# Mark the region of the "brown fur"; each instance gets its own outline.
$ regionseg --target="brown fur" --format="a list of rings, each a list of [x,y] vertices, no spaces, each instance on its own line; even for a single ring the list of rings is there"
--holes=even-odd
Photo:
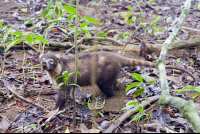
[[[107,97],[111,97],[113,95],[114,85],[116,81],[117,77],[120,72],[121,68],[125,67],[126,66],[138,66],[155,67],[155,63],[154,63],[147,61],[138,60],[125,57],[119,55],[114,53],[106,52],[100,51],[102,52],[96,52],[81,54],[78,55],[78,70],[81,74],[80,76],[78,73],[77,80],[77,84],[80,86],[86,86],[91,85],[91,63],[92,55],[96,54],[96,66],[95,75],[96,83],[97,85],[100,89]],[[63,82],[62,78],[58,79],[55,83],[55,78],[61,75],[63,71],[67,71],[70,73],[74,72],[75,68],[75,56],[59,56],[51,53],[49,54],[45,54],[40,56],[41,60],[41,64],[43,68],[48,74],[49,77],[53,84],[59,83]],[[55,109],[60,108],[64,105],[65,101],[65,95],[69,96],[70,87],[68,86],[68,87],[63,86],[59,91],[58,95],[59,95],[58,99],[56,103]],[[168,69],[176,69],[181,70],[187,73],[194,78],[194,76],[184,69],[174,66],[166,65],[167,70]],[[74,83],[73,82],[73,75],[71,75],[68,81],[68,84]],[[65,89],[67,88],[67,93],[65,93]],[[52,62],[50,59],[53,59],[53,64]],[[47,68],[47,64],[49,65]]]

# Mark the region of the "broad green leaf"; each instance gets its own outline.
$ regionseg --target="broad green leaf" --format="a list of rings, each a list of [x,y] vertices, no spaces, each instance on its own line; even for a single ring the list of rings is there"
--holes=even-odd
[[[50,0],[47,6],[47,9],[48,11],[51,7],[54,1],[55,0]]]
[[[101,22],[93,18],[89,17],[82,17],[84,18],[88,21],[92,23],[98,24],[101,25]]]
[[[91,35],[89,31],[87,30],[82,30],[86,35],[87,37],[91,37]]]
[[[133,14],[131,13],[127,13],[125,17],[125,19],[127,19]]]
[[[157,17],[152,21],[155,22],[160,20],[160,16]]]
[[[176,59],[176,62],[179,63],[180,63],[180,58]]]
[[[18,37],[20,38],[17,38],[13,41],[6,47],[5,52],[6,52],[13,46],[21,42],[22,38],[23,37]]]
[[[87,26],[89,23],[82,23],[80,27],[80,29],[81,29]]]
[[[65,5],[63,7],[67,13],[71,13],[76,14],[76,9],[74,7]]]
[[[127,25],[129,25],[134,21],[131,19],[129,20],[128,21]]]
[[[131,105],[138,106],[139,102],[132,102],[128,103],[128,105]]]
[[[143,82],[143,78],[141,77],[142,76],[136,73],[133,73],[131,76],[135,79],[141,82],[142,84]]]
[[[126,92],[130,89],[141,84],[141,82],[136,82],[131,84],[127,87],[126,88],[125,92],[126,90]]]
[[[75,29],[75,27],[73,26],[68,26],[66,27]]]
[[[54,15],[54,11],[56,11],[54,9],[50,9],[48,13],[47,12],[46,17],[49,19],[47,20],[51,20],[53,15]]]
[[[68,15],[68,19],[72,21],[74,17],[75,19],[76,15],[77,14],[71,14],[69,17]]]
[[[158,32],[159,32],[159,28],[155,26],[154,25],[153,29]]]
[[[132,17],[133,22],[136,22],[137,17],[135,16]]]
[[[33,128],[35,131],[36,129],[37,124],[30,124],[32,125],[28,125],[28,126]]]
[[[40,17],[44,19],[48,13],[49,11],[50,10],[47,10],[43,11],[43,12]]]
[[[67,71],[63,73],[63,76],[68,79],[70,75],[69,76],[69,71],[68,73]]]
[[[35,44],[35,39],[32,39],[32,37],[29,33],[25,38],[26,41],[32,44]]]
[[[96,36],[99,37],[103,37],[107,36],[107,33],[100,33]]]
[[[47,44],[49,44],[43,37],[39,35],[35,35],[31,34],[31,35],[41,42]]]
[[[147,31],[150,35],[152,33],[152,29],[150,29]]]
[[[68,78],[63,78],[64,83],[67,84]]]
[[[164,32],[166,29],[167,28],[163,28],[162,31]]]
[[[197,93],[192,96],[193,99],[197,97],[200,93],[200,92]]]
[[[23,36],[23,33],[19,32],[20,31],[16,31],[10,34],[13,35],[18,35]]]
[[[131,120],[134,121],[134,119],[137,123],[138,119],[140,119],[143,115],[142,114],[138,114]]]
[[[0,20],[0,26],[2,29],[2,22]]]
[[[143,107],[141,105],[138,109],[139,112],[142,113],[143,113]]]
[[[126,7],[131,11],[133,10],[131,6]]]
[[[137,96],[143,93],[145,89],[138,89],[134,94],[134,96]]]

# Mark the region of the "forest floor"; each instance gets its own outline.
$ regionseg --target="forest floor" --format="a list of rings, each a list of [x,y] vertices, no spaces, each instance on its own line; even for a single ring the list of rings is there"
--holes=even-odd
[[[25,69],[25,83],[28,94],[27,99],[39,104],[50,111],[54,108],[56,100],[56,92],[49,82],[46,74],[42,71],[40,66],[37,66],[32,69],[30,68],[34,65],[39,64],[38,55],[30,48],[26,48],[24,58],[24,53],[23,48],[12,47],[6,54],[10,53],[5,62],[5,67],[2,79],[0,81],[0,132],[4,131],[9,132],[16,132],[16,128],[20,128],[23,123],[23,127],[29,125],[37,123],[41,125],[46,119],[39,117],[48,113],[45,110],[28,103],[13,94],[12,98],[5,97],[5,93],[8,97],[11,93],[6,86],[7,84],[16,91],[20,95],[22,95],[24,86],[24,76],[22,72],[23,64],[23,59],[25,58],[24,65]],[[121,116],[120,110],[125,107],[127,103],[133,100],[141,102],[151,96],[160,95],[160,88],[158,70],[155,68],[134,67],[132,68],[123,68],[119,77],[113,96],[105,100],[105,106],[99,110],[105,117],[97,116],[97,121],[102,130],[106,130],[110,124],[104,126],[105,121],[111,122]],[[127,30],[131,33],[135,30],[134,28],[137,24],[126,26],[127,20],[122,19],[128,11],[126,7],[129,5],[127,3],[124,5],[116,5],[107,7],[103,6],[98,9],[97,6],[92,5],[88,7],[88,12],[84,12],[84,16],[96,17],[101,16],[102,27],[114,24],[120,29],[112,29],[107,33],[111,34],[111,38],[117,38],[119,42],[125,43],[127,40],[118,39],[117,37]],[[156,128],[150,127],[147,132],[165,132],[169,131],[161,128],[169,128],[169,125],[174,131],[181,132],[194,132],[194,130],[182,116],[177,108],[172,106],[167,106],[164,108],[157,104],[151,111],[152,118],[151,122],[141,121],[140,124],[156,122],[155,120],[160,122],[157,124],[165,125],[165,127],[161,126]],[[193,47],[187,46],[189,47],[177,49],[169,49],[166,62],[170,64],[185,68],[199,78],[200,68],[199,58],[200,54],[200,46]],[[169,84],[170,90],[172,95],[181,97],[187,100],[193,100],[200,110],[200,95],[193,99],[191,98],[197,91],[191,91],[180,93],[172,91],[194,85],[191,77],[176,70],[167,70]],[[182,5],[184,1],[175,0],[172,2],[168,1],[165,3],[159,2],[152,5],[147,3],[147,1],[140,3],[143,10],[147,17],[146,22],[150,22],[159,15],[163,17],[168,15],[164,10],[173,11],[178,10],[178,6]],[[199,3],[195,1],[192,6],[191,12],[188,16],[183,26],[191,28],[189,29],[183,27],[176,41],[185,41],[192,38],[196,38],[200,37],[200,31],[191,30],[196,28],[196,29],[200,30],[199,17],[200,19],[199,12],[195,7]],[[133,92],[128,93],[124,91],[130,83],[135,82],[130,76],[134,72],[145,75],[156,81],[156,84],[146,86],[145,93],[137,97],[133,97]],[[67,121],[60,117],[55,118],[57,119],[52,119],[46,127],[41,128],[43,132],[64,132],[66,127],[60,128],[59,125],[64,125],[68,126],[71,133],[72,120],[70,117]],[[77,124],[79,125],[84,122],[85,126],[89,129],[93,128],[92,123],[88,121],[92,119],[87,115],[91,115],[87,105],[83,105],[77,104],[77,116],[80,117]],[[144,36],[147,44],[162,44],[164,40],[168,37],[166,33],[162,32],[157,32],[158,36],[143,34],[139,36],[140,40],[135,39],[130,43],[139,44]],[[141,127],[135,122],[131,122],[131,126],[126,126],[133,116],[131,116],[116,129],[115,132],[141,132]],[[19,9],[20,1],[16,1],[12,4],[0,2],[0,6],[5,8],[0,8],[0,12],[2,16],[7,14],[14,7]],[[97,86],[95,87],[86,86],[88,87],[81,87],[81,95],[89,95],[94,88],[97,96],[103,96]],[[6,18],[5,16],[3,25],[10,25],[17,30],[22,21],[17,21],[11,17]],[[138,54],[138,52],[126,51],[123,56],[143,60],[148,60],[147,58]],[[57,48],[45,47],[45,53],[49,52],[64,55],[67,48],[66,49],[58,47]],[[52,32],[49,36],[53,41],[61,41],[61,39]],[[156,51],[148,54],[157,58],[160,52]],[[83,2],[79,4],[81,9],[86,6],[89,2]],[[34,131],[32,128],[25,130],[25,132],[41,132],[41,130]],[[82,127],[80,125],[76,132],[84,132]],[[157,25],[160,29],[164,27],[164,24]],[[93,13],[97,7],[99,13],[93,14]],[[0,53],[3,58],[4,53],[2,48]],[[72,109],[69,109],[68,114],[72,115]],[[26,26],[23,30],[25,32],[29,31]],[[35,74],[31,73],[33,70],[40,73]],[[179,58],[181,59],[179,63],[174,62]],[[172,21],[168,20],[167,25],[170,25]],[[19,11],[19,16],[25,13]],[[127,2],[134,6],[135,3]],[[112,22],[110,22],[109,18],[113,18]],[[112,52],[116,53],[119,51],[113,50]],[[38,12],[44,10],[37,9]],[[199,82],[195,85],[199,87]],[[168,108],[168,113],[164,110]],[[173,19],[177,17],[176,13]],[[3,63],[2,57],[0,62]],[[160,127],[160,131],[156,129]],[[88,44],[91,45],[90,41]]]

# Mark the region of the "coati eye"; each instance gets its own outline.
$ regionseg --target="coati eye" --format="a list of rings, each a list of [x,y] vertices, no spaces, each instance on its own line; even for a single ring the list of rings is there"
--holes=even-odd
[[[53,59],[50,59],[50,63],[53,64]]]

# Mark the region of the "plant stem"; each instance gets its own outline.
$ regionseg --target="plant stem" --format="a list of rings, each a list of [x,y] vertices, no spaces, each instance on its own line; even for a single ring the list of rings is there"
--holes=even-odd
[[[75,54],[75,71],[74,80],[74,84],[78,83],[77,82],[77,73],[78,59],[78,54],[77,39],[77,33],[79,21],[79,17],[78,19],[79,14],[78,10],[79,0],[76,0],[76,27],[74,37]],[[76,108],[75,93],[75,86],[73,86],[72,94],[73,96],[73,123],[74,131],[75,133],[76,118]]]

